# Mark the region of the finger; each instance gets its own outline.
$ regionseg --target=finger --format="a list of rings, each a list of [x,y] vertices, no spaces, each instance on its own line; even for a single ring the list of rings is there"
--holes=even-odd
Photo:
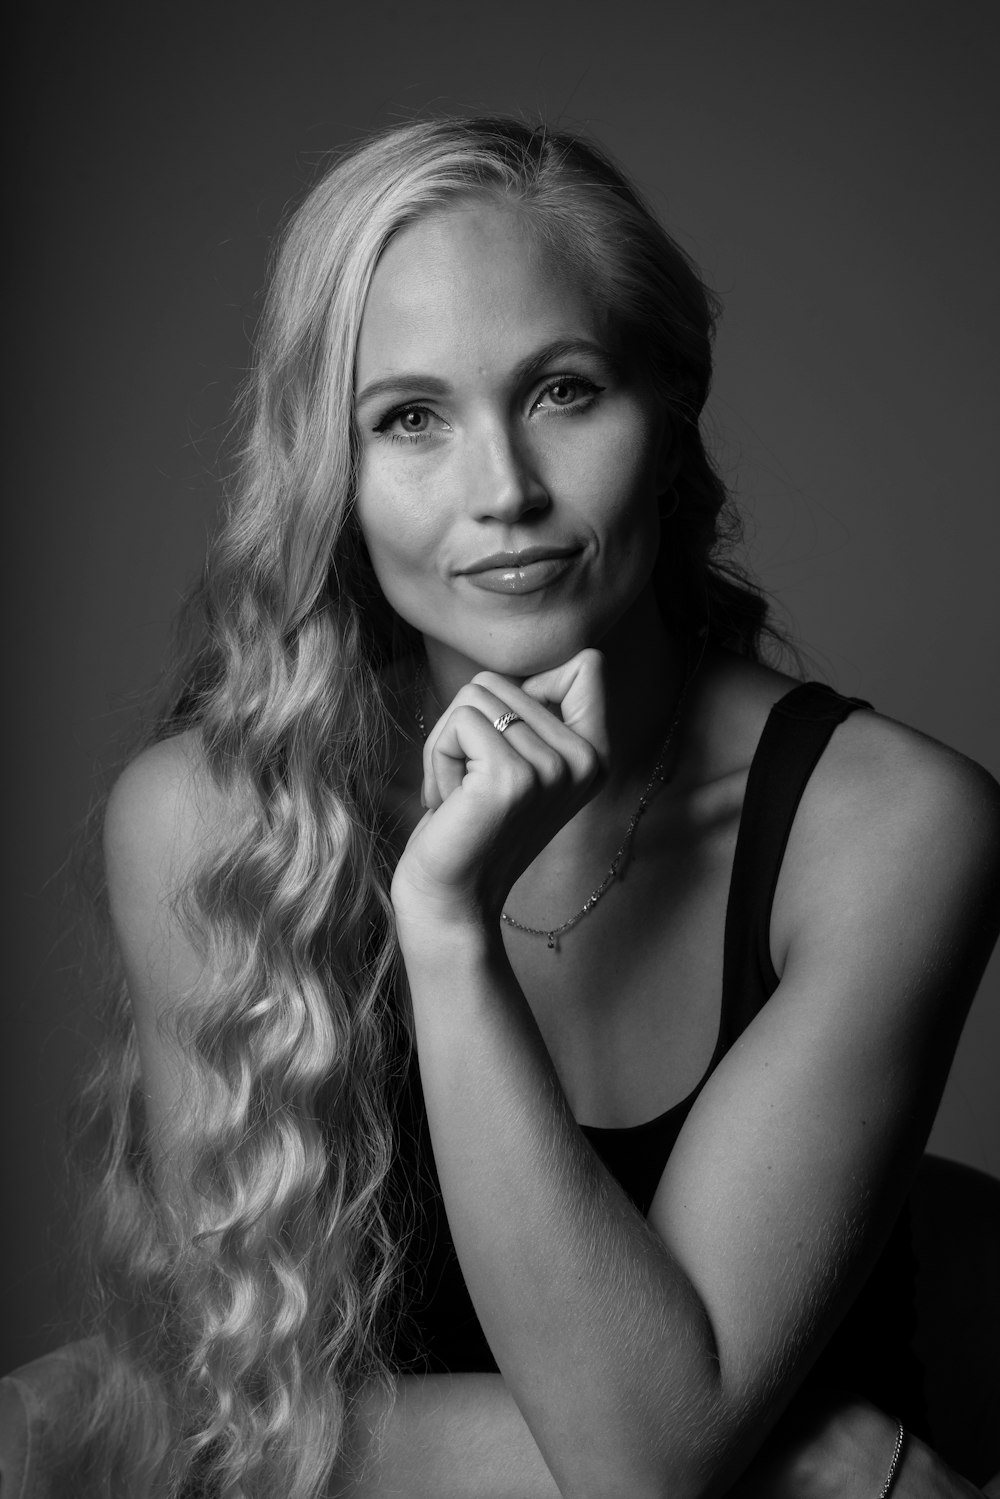
[[[487,735],[497,736],[492,724],[506,709],[497,698],[466,684],[434,726],[425,743],[423,754],[424,779],[422,798],[428,808],[435,809],[461,785],[467,773],[470,757],[484,758],[490,747]]]
[[[489,674],[493,683],[509,689],[511,684],[498,675],[484,673],[463,686],[432,728],[425,741],[424,752],[425,768],[431,762],[436,744],[450,714],[457,708],[464,705],[475,707],[486,718],[497,732],[508,732],[513,725],[509,724],[506,730],[496,730],[496,723],[513,710],[505,697],[492,690],[485,680]],[[527,701],[522,704],[536,719],[540,718],[538,705]],[[515,721],[522,719],[524,715],[517,713]],[[545,714],[548,719],[552,714]]]
[[[425,755],[425,802],[434,811],[462,787],[469,787],[474,793],[477,788],[488,796],[505,786],[516,796],[527,785],[517,785],[516,766],[526,773],[525,780],[534,779],[534,771],[529,761],[519,754],[494,730],[492,719],[467,702],[454,704],[442,720],[434,741]]]
[[[606,716],[605,665],[602,653],[589,647],[561,665],[526,680],[521,686],[524,694],[541,702],[551,704],[557,709],[564,724],[592,744],[597,751],[602,764],[606,764],[609,750]]]
[[[477,680],[465,686],[429,737],[424,754],[424,802],[435,809],[469,778],[479,778],[484,791],[499,786],[515,799],[533,785],[551,787],[573,777],[573,768],[551,741],[551,726],[557,727],[571,753],[578,742],[547,711],[526,699],[522,706],[550,732],[544,738],[521,716],[502,733],[495,726],[511,710],[511,706]]]
[[[558,768],[553,763],[553,751],[538,741],[538,736],[522,727],[521,716],[503,732],[495,727],[511,711],[508,703],[480,683],[474,681],[465,685],[429,735],[424,752],[425,785],[424,798],[426,806],[437,806],[461,784],[468,772],[470,757],[474,753],[487,760],[505,734],[513,734],[517,742],[514,748],[535,765],[542,777],[558,776]],[[534,717],[552,718],[537,706],[525,703]],[[473,711],[478,717],[470,719],[468,713]]]
[[[466,770],[466,758],[461,754],[459,741],[452,734],[442,743],[442,734],[450,718],[459,707],[474,706],[488,716],[492,709],[492,718],[496,718],[504,710],[496,699],[481,702],[466,684],[439,717],[426,737],[422,753],[423,767],[422,803],[429,808],[435,808],[460,785]]]
[[[520,719],[531,728],[537,736],[566,759],[576,779],[587,782],[598,768],[593,764],[594,748],[589,738],[564,722],[561,716],[549,706],[547,700],[531,695],[502,675],[483,671],[473,678],[473,684],[484,687],[495,695],[506,709],[515,711]],[[522,733],[517,725],[512,725],[508,733],[518,732],[514,743],[521,743]],[[598,715],[603,730],[603,695]]]

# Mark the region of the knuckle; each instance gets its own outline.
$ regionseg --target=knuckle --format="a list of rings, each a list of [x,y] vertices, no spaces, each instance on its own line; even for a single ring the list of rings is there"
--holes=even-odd
[[[577,756],[577,779],[585,784],[594,780],[600,769],[600,758],[595,747],[586,741],[582,741]]]
[[[581,669],[589,673],[598,674],[604,673],[604,655],[600,650],[594,647],[586,647],[580,654],[578,658]]]
[[[557,752],[553,750],[542,751],[538,758],[538,770],[540,778],[547,784],[557,786],[567,779],[568,769],[565,759]]]
[[[451,714],[456,715],[468,708],[474,699],[475,692],[472,683],[465,683],[459,690],[452,701],[451,708]]]
[[[477,727],[482,716],[478,708],[467,702],[458,703],[455,709],[455,718],[458,725],[467,729]]]
[[[501,770],[499,778],[507,795],[513,799],[522,799],[531,793],[536,781],[535,771],[531,765],[520,757],[509,757]]]

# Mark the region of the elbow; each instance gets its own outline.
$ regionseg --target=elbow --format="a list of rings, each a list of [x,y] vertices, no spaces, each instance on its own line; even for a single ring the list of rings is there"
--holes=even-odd
[[[733,1477],[724,1478],[719,1464],[703,1453],[665,1456],[641,1452],[641,1443],[628,1452],[605,1453],[597,1463],[588,1463],[586,1472],[578,1470],[571,1474],[555,1475],[561,1499],[717,1499],[728,1491]]]
[[[562,1499],[723,1499],[744,1470],[750,1455],[747,1451],[745,1430],[741,1441],[739,1423],[733,1422],[731,1413],[716,1405],[712,1410],[674,1412],[669,1427],[658,1426],[621,1435],[613,1442],[605,1441],[595,1462],[593,1448],[572,1472],[554,1473]],[[814,1490],[801,1489],[802,1499]]]
[[[559,1492],[563,1499],[713,1499],[724,1491],[701,1480],[690,1480],[674,1472],[660,1471],[656,1472],[636,1471],[634,1463],[629,1463],[613,1476],[603,1474],[598,1477],[591,1476],[559,1483]]]
[[[658,1380],[655,1375],[635,1381],[617,1399],[605,1397],[600,1411],[601,1421],[575,1427],[577,1440],[561,1452],[558,1466],[546,1455],[562,1499],[722,1499],[738,1476],[733,1466],[741,1423],[736,1417],[733,1393],[724,1384],[719,1360],[713,1356],[687,1368],[682,1379]]]

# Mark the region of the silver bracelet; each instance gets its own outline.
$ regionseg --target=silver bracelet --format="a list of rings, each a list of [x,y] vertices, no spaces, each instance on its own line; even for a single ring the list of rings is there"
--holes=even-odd
[[[877,1499],[887,1499],[893,1484],[897,1471],[903,1447],[905,1433],[903,1424],[899,1423],[895,1446],[888,1472]]]

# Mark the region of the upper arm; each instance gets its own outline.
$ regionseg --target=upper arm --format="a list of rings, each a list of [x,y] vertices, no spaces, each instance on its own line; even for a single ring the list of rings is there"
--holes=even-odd
[[[133,1015],[154,1154],[162,1165],[172,1120],[193,1085],[193,1073],[175,1036],[175,1023],[181,1007],[197,992],[205,966],[179,910],[180,899],[208,844],[218,814],[194,734],[185,734],[150,747],[127,767],[112,790],[105,815],[104,850],[111,918],[123,966]]]
[[[649,1220],[685,1267],[711,1317],[728,1386],[752,1406],[781,1390],[790,1391],[844,1310],[888,1232],[926,1141],[961,1028],[996,932],[1000,790],[977,766],[867,713],[842,726],[807,790],[790,840],[775,901],[772,942],[781,978],[778,989],[710,1078],[686,1124],[659,1186]]]

